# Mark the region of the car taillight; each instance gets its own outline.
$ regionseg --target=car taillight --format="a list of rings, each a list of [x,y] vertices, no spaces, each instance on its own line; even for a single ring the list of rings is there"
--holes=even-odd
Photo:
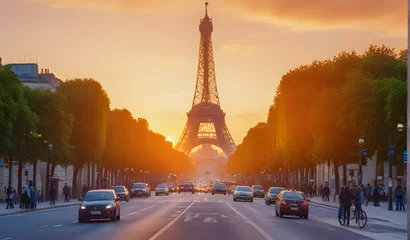
[[[281,200],[280,204],[285,206],[286,204],[287,203],[283,200]]]
[[[303,201],[301,205],[302,207],[306,207],[308,204],[308,202],[307,201]]]

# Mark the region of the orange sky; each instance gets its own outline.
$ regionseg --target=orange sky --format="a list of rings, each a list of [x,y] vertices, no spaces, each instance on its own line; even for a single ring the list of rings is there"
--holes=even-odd
[[[0,0],[0,25],[1,33],[0,55],[5,63],[10,63],[14,54],[14,62],[23,61],[26,54],[26,61],[38,59],[39,68],[49,68],[61,79],[91,77],[100,81],[110,96],[113,108],[127,108],[137,117],[147,118],[153,130],[172,138],[176,143],[186,121],[186,112],[190,110],[195,86],[199,37],[198,24],[204,13],[204,0],[198,0],[35,0]],[[300,0],[287,1],[275,0],[210,0],[209,13],[214,22],[213,41],[218,89],[223,110],[227,113],[226,120],[235,142],[239,144],[250,127],[265,119],[281,76],[290,69],[312,61],[329,58],[343,50],[363,52],[370,44],[384,45],[401,49],[406,48],[407,30],[407,1],[403,0],[314,0],[310,1]]]

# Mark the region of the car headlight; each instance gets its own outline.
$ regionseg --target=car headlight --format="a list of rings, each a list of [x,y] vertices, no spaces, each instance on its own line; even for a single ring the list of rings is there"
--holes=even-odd
[[[80,206],[80,209],[86,209],[86,207],[84,206]]]
[[[113,205],[110,205],[106,206],[106,210],[107,209],[113,208]]]

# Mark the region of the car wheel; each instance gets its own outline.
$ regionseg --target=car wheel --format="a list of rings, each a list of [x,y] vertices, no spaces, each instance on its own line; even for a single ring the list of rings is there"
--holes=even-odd
[[[253,202],[253,198],[252,200],[249,201],[252,202]]]
[[[283,218],[283,214],[281,213],[279,213],[280,218]]]
[[[80,223],[85,223],[86,221],[86,220],[79,218],[78,221]]]
[[[120,220],[121,219],[120,212],[116,218],[116,220]]]
[[[265,203],[268,205],[272,204],[268,201]]]
[[[233,198],[233,201],[236,202],[238,200],[235,198]]]
[[[156,196],[158,196],[158,193],[155,193]]]
[[[279,214],[276,210],[275,208],[275,213],[276,217],[279,217]]]
[[[195,192],[192,192],[192,194],[195,194]]]
[[[223,194],[226,195],[226,193]]]
[[[180,194],[179,190],[178,193],[179,194]]]
[[[304,217],[304,219],[308,219],[308,215],[307,213]]]

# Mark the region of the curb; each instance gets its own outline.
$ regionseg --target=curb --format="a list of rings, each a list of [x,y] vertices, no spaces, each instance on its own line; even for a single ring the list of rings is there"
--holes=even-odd
[[[310,203],[314,203],[315,204],[324,206],[333,208],[338,209],[340,208],[335,206],[334,206],[319,202],[314,201],[310,201]]]
[[[4,213],[0,213],[0,217],[3,216],[15,215],[30,212],[36,212],[48,210],[53,209],[59,208],[70,207],[78,205],[80,205],[80,203],[71,203],[73,204],[61,205],[60,205],[49,207],[37,209],[27,209],[19,211],[13,212]]]

